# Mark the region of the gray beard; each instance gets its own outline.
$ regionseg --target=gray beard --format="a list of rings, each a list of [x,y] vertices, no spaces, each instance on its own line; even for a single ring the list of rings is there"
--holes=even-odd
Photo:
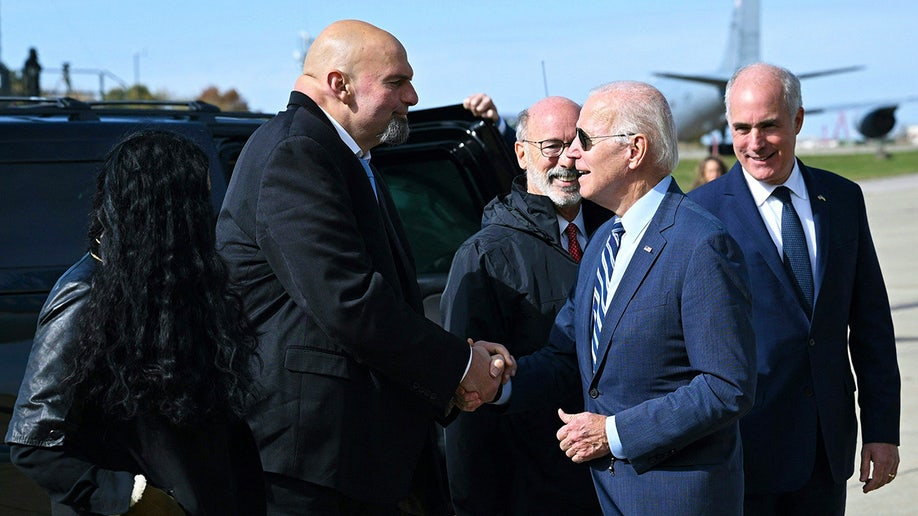
[[[528,180],[533,181],[542,193],[550,198],[554,205],[559,208],[565,208],[575,205],[581,201],[581,195],[579,191],[579,187],[564,188],[560,190],[551,188],[551,177],[557,176],[570,178],[571,174],[577,174],[576,171],[568,171],[559,166],[548,171],[544,175],[534,171],[528,175]]]
[[[407,141],[409,134],[409,128],[407,118],[398,116],[394,116],[390,121],[383,133],[379,135],[380,143],[386,143],[396,145],[405,143]]]

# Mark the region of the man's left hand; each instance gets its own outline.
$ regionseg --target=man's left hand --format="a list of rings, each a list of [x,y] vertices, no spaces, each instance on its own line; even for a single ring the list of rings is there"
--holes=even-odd
[[[900,460],[897,445],[886,443],[865,443],[861,449],[860,481],[865,483],[863,490],[865,494],[882,487],[892,481],[896,476]]]
[[[558,415],[565,424],[557,431],[557,437],[560,442],[560,447],[573,462],[580,463],[602,457],[611,453],[606,433],[606,417],[601,415],[587,412],[576,414],[568,414],[559,408]]]

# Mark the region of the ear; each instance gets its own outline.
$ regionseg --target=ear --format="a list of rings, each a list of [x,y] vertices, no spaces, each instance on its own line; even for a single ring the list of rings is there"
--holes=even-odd
[[[804,119],[804,108],[800,107],[796,114],[794,118],[795,130],[795,134],[799,134],[802,128],[803,123]]]
[[[647,140],[645,134],[639,133],[634,136],[628,149],[629,153],[629,162],[628,167],[631,169],[635,169],[640,166],[643,160],[647,155]]]
[[[327,84],[332,94],[343,103],[348,105],[352,92],[352,85],[350,85],[348,76],[345,73],[338,70],[333,70],[328,73],[327,78]]]
[[[528,166],[526,155],[525,143],[520,141],[516,141],[514,145],[515,154],[518,160],[518,164],[521,169],[526,170]]]

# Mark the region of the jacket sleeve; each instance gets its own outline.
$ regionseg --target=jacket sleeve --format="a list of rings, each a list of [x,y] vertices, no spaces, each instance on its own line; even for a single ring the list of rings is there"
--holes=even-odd
[[[462,245],[455,253],[446,286],[440,302],[441,321],[445,329],[462,338],[470,338],[477,341],[482,339],[507,345],[508,333],[504,326],[504,319],[495,289],[488,255],[484,253],[477,241],[471,240]]]
[[[56,285],[40,313],[36,333],[5,442],[46,447],[62,445],[66,436],[67,416],[73,400],[61,389],[61,380],[67,376],[67,365],[75,348],[77,336],[76,326],[79,313],[89,298],[90,284],[83,281],[65,281],[61,279]]]
[[[81,458],[66,446],[58,446],[46,448],[12,444],[11,449],[11,459],[14,464],[48,493],[52,502],[74,508],[76,511],[103,514],[123,514],[129,510],[135,474],[125,471],[115,471],[103,469]]]
[[[862,443],[878,442],[900,444],[901,379],[898,366],[894,332],[888,296],[874,245],[868,225],[863,195],[858,188],[858,236],[856,265],[849,325],[849,345],[852,363],[857,379],[861,425]]]
[[[78,316],[89,297],[90,281],[82,275],[89,269],[78,262],[54,287],[40,314],[31,352],[6,439],[11,446],[11,460],[19,469],[47,491],[53,501],[84,511],[105,514],[118,514],[128,511],[134,474],[105,470],[83,459],[66,444],[73,431],[68,420],[72,406],[72,398],[60,388],[77,341],[77,327]]]

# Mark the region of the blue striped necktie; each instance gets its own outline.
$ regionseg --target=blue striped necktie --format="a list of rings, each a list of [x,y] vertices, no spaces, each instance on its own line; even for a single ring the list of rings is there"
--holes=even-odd
[[[801,222],[790,198],[790,190],[785,186],[780,186],[772,192],[773,196],[782,202],[783,206],[781,220],[781,228],[783,252],[783,260],[787,273],[795,286],[799,301],[809,317],[811,316],[814,297],[814,286],[811,266],[808,249]]]
[[[604,318],[608,310],[612,297],[610,289],[613,270],[616,256],[620,246],[621,238],[625,231],[620,218],[615,216],[612,228],[612,232],[603,249],[599,266],[596,272],[596,282],[594,287],[592,305],[592,335],[591,340],[593,365],[595,371],[600,345],[600,337]]]

